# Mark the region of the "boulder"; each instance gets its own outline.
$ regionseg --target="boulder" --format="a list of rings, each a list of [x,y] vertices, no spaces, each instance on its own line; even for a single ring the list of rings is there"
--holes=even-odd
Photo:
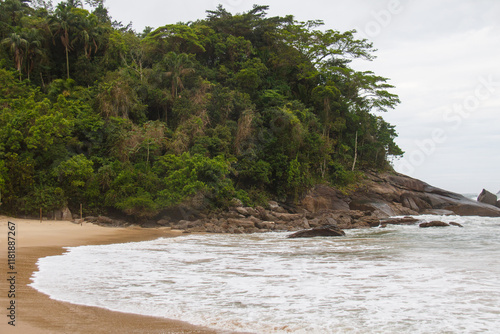
[[[292,234],[287,237],[290,238],[304,238],[308,237],[327,236],[345,236],[345,232],[338,228],[337,226],[333,225],[329,225],[327,226],[299,231]]]
[[[433,227],[445,227],[450,226],[449,224],[441,221],[432,221],[430,222],[422,223],[418,226],[422,228]]]
[[[240,214],[244,216],[249,216],[250,214],[246,208],[242,207],[236,207],[235,210]]]
[[[500,200],[498,200],[495,205],[496,207],[500,208]]]
[[[73,220],[73,217],[71,212],[68,207],[64,207],[63,209],[57,210],[54,211],[54,219],[59,220],[64,220],[69,221]]]
[[[157,225],[164,226],[170,226],[171,223],[170,220],[166,219],[161,219],[157,221]]]
[[[463,228],[464,227],[460,224],[455,222],[450,222],[449,225],[455,226]]]
[[[477,199],[477,201],[483,203],[491,205],[496,206],[497,202],[497,196],[494,194],[484,189],[483,189],[481,193],[479,195]]]
[[[412,225],[418,222],[420,220],[419,219],[412,217],[406,217],[398,218],[400,217],[395,217],[393,218],[389,218],[380,220],[380,224],[385,225],[391,224],[392,225]]]

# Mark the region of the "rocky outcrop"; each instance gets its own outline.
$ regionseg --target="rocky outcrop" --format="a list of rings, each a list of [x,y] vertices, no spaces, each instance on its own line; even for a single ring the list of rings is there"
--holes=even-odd
[[[305,238],[323,236],[323,237],[328,236],[328,237],[335,236],[345,236],[345,232],[338,228],[337,226],[333,225],[327,225],[329,226],[320,227],[296,232],[288,236],[288,238]]]
[[[474,201],[467,198],[462,195],[431,186],[424,182],[398,173],[366,173],[366,178],[358,189],[349,196],[350,200],[349,205],[350,209],[358,209],[371,210],[373,214],[379,217],[385,217],[403,215],[411,215],[429,213],[438,210],[458,215],[470,216],[472,215],[481,216],[500,217],[500,208],[487,204]]]
[[[476,201],[494,206],[496,206],[497,202],[497,195],[494,194],[490,192],[485,189],[483,189],[481,193],[479,195]]]

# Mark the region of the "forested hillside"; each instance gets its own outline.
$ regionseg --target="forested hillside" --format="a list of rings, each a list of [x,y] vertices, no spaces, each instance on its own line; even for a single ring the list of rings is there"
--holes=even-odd
[[[138,218],[150,217],[197,194],[210,206],[225,206],[235,197],[248,205],[260,204],[269,199],[294,201],[308,188],[318,183],[346,186],[355,182],[361,171],[367,168],[388,169],[388,156],[403,154],[395,143],[396,129],[374,113],[394,108],[399,102],[386,79],[370,72],[360,72],[350,66],[354,58],[373,60],[375,50],[369,41],[357,39],[354,31],[342,32],[322,29],[321,21],[298,22],[292,17],[267,17],[267,6],[257,6],[245,13],[229,13],[221,6],[196,22],[172,24],[139,32],[112,20],[102,0],[86,1],[88,10],[77,0],[62,2],[54,8],[46,1],[0,0],[0,174],[1,212],[12,214],[36,214],[41,207],[46,212],[67,206],[74,211],[82,204],[87,214],[118,210]]]

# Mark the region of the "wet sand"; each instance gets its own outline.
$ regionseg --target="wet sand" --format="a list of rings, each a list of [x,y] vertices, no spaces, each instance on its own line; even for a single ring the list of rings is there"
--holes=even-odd
[[[116,312],[94,307],[81,306],[53,300],[29,286],[32,273],[38,269],[36,263],[39,258],[65,253],[63,247],[128,242],[150,240],[160,237],[175,237],[181,232],[171,231],[166,228],[144,229],[136,227],[120,228],[107,228],[85,223],[81,225],[65,221],[44,221],[10,218],[0,215],[0,266],[1,270],[0,291],[0,333],[146,333],[218,333],[211,329],[194,326],[181,321]],[[16,240],[15,267],[15,299],[7,297],[10,291],[8,260],[8,221],[15,223]],[[12,299],[15,301],[15,326],[9,325],[8,308]]]

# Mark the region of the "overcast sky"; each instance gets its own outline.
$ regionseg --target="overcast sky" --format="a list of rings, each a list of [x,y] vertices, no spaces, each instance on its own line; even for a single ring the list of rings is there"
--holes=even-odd
[[[105,4],[112,18],[126,24],[132,21],[135,31],[142,31],[145,26],[158,27],[167,24],[191,21],[206,17],[205,10],[214,9],[220,3],[230,12],[239,13],[249,10],[255,4],[270,5],[269,16],[294,15],[297,20],[322,19],[327,29],[344,30],[357,29],[360,37],[369,38],[378,50],[374,62],[356,62],[353,67],[359,70],[373,70],[376,74],[389,78],[402,102],[396,109],[382,115],[389,122],[395,125],[399,135],[397,142],[406,153],[403,159],[394,162],[396,170],[442,188],[463,193],[469,192],[478,193],[484,188],[496,193],[500,187],[500,1],[494,0],[327,0],[292,1],[288,0],[196,0],[174,1],[152,0],[106,0]]]

